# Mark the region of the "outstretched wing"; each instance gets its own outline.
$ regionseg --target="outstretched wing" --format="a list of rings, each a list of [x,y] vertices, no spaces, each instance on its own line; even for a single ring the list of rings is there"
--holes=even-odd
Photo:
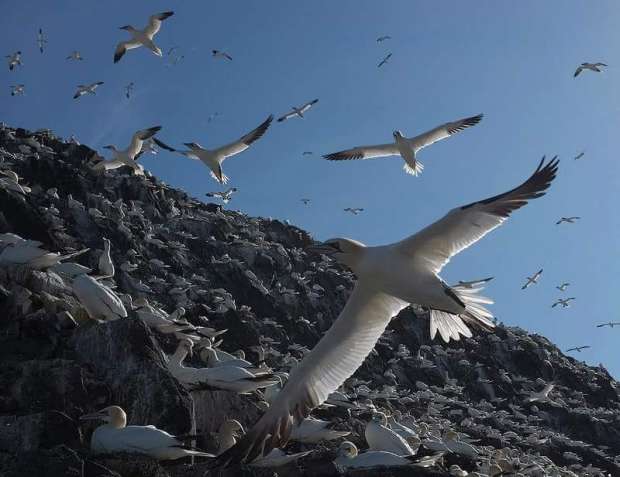
[[[483,113],[475,116],[466,118],[451,122],[446,123],[416,137],[409,139],[409,142],[416,152],[421,149],[470,127],[471,127],[479,123],[483,117]]]
[[[294,370],[282,391],[280,391],[269,409],[248,433],[233,447],[218,457],[215,466],[225,466],[233,462],[250,462],[260,455],[269,453],[273,448],[282,446],[287,442],[293,426],[299,423],[309,414],[311,410],[319,405],[349,377],[355,372],[373,348],[392,317],[405,307],[407,303],[385,294],[373,290],[358,282],[345,307],[336,321],[315,347]]]
[[[343,160],[366,159],[391,156],[400,154],[396,144],[380,144],[382,145],[362,146],[325,155],[323,157],[328,160],[334,161]]]
[[[161,125],[143,130],[138,131],[133,135],[131,143],[128,149],[127,154],[129,158],[133,159],[142,151],[143,142],[147,139],[151,137],[161,129]]]
[[[517,187],[505,193],[451,210],[447,215],[414,235],[400,242],[396,245],[402,253],[423,264],[437,273],[449,262],[450,258],[471,245],[504,222],[512,212],[524,206],[528,201],[543,196],[556,175],[559,161],[555,157],[546,164],[544,156],[535,172],[523,183]]]
[[[300,109],[302,113],[304,113],[309,110],[312,106],[318,102],[318,99],[315,99],[303,105]]]
[[[114,63],[117,63],[123,57],[127,50],[138,48],[142,44],[131,40],[126,41],[118,42],[114,55]]]
[[[175,13],[171,11],[167,11],[169,12],[164,12],[152,15],[149,19],[149,22],[147,26],[144,31],[144,33],[148,38],[152,40],[155,35],[160,30],[162,21],[166,19]]]
[[[267,119],[256,128],[236,141],[227,145],[221,147],[213,151],[215,155],[222,155],[225,157],[229,157],[237,154],[245,150],[254,142],[261,138],[265,133],[273,121],[273,115],[270,115]]]

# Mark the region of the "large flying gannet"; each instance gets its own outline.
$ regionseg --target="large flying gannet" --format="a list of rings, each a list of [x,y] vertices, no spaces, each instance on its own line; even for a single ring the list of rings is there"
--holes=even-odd
[[[484,116],[480,113],[479,115],[462,119],[444,124],[420,135],[410,138],[404,137],[399,130],[393,131],[394,143],[368,146],[361,146],[339,152],[328,154],[323,156],[326,160],[337,161],[342,160],[365,159],[400,155],[405,162],[404,169],[406,173],[416,176],[421,173],[424,167],[416,158],[416,154],[422,149],[463,130],[479,123]]]
[[[186,447],[180,439],[151,425],[145,426],[127,425],[127,416],[123,409],[118,406],[109,406],[97,412],[81,416],[80,420],[102,420],[107,423],[96,428],[91,437],[90,447],[94,453],[104,453],[125,452],[145,454],[158,460],[172,460],[190,456],[214,457],[214,455]]]
[[[356,285],[339,317],[315,347],[293,370],[287,383],[263,416],[237,444],[219,457],[214,464],[224,466],[234,462],[247,462],[287,442],[293,426],[299,423],[355,372],[370,352],[392,318],[412,302],[431,309],[431,338],[439,331],[445,341],[473,335],[466,324],[493,328],[492,316],[483,306],[491,301],[476,294],[480,289],[450,287],[437,275],[451,258],[502,224],[512,212],[522,207],[530,200],[544,195],[557,173],[558,162],[556,158],[545,164],[544,156],[535,172],[522,184],[508,192],[454,209],[441,219],[412,236],[396,243],[385,246],[369,247],[350,239],[331,239],[318,246],[311,247],[310,251],[327,255],[350,267],[357,277]]]
[[[595,63],[589,63],[585,62],[580,65],[576,70],[573,77],[577,77],[582,71],[586,70],[590,70],[596,72],[601,72],[600,66],[604,67],[608,66],[604,63],[599,62]]]
[[[526,283],[520,288],[523,290],[534,284],[538,283],[538,281],[541,275],[542,275],[543,269],[538,270],[533,276],[529,277],[528,275]]]
[[[304,113],[308,111],[312,106],[318,102],[318,98],[308,102],[299,107],[293,106],[291,111],[282,116],[277,119],[278,122],[282,122],[288,119],[294,118],[295,117],[304,118]]]
[[[261,138],[267,130],[273,120],[273,115],[270,115],[265,121],[256,128],[236,141],[221,147],[214,149],[204,149],[199,143],[184,143],[190,149],[187,151],[177,151],[189,158],[202,161],[206,166],[210,168],[212,177],[217,181],[223,184],[228,183],[228,177],[222,173],[222,162],[226,159],[242,152],[249,148],[251,144]]]
[[[150,16],[148,25],[143,30],[139,30],[130,25],[120,27],[120,29],[128,31],[132,38],[121,42],[117,45],[114,56],[114,63],[118,62],[128,50],[134,49],[143,46],[150,50],[156,55],[161,57],[162,53],[161,49],[157,47],[153,41],[154,36],[158,33],[161,27],[162,21],[172,16],[175,12],[169,11],[156,14]]]
[[[104,160],[99,162],[92,167],[95,171],[116,169],[123,166],[128,166],[132,168],[135,174],[143,175],[143,167],[137,163],[136,160],[142,152],[143,142],[157,133],[161,129],[160,125],[143,130],[137,131],[133,136],[130,144],[126,150],[119,150],[113,145],[104,146],[104,148],[112,150],[113,155],[113,159],[109,160]]]
[[[105,83],[101,81],[93,83],[86,85],[78,85],[77,88],[78,88],[75,94],[74,93],[73,99],[77,99],[82,96],[86,94],[96,94],[96,89],[101,85]]]
[[[577,299],[574,297],[570,297],[568,298],[562,299],[560,298],[555,301],[551,306],[553,308],[559,305],[563,308],[567,308],[570,307],[570,301]]]

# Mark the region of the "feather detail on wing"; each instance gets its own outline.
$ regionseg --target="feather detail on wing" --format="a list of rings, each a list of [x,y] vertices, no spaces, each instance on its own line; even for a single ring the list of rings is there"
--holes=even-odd
[[[273,115],[270,115],[265,121],[256,128],[236,141],[227,145],[221,147],[215,150],[213,154],[221,155],[225,157],[229,157],[237,154],[245,150],[253,143],[263,136],[273,121]]]
[[[400,154],[396,144],[381,144],[383,145],[362,146],[329,154],[323,156],[325,159],[333,161],[343,160],[366,159],[391,156]]]
[[[438,141],[449,137],[454,134],[479,123],[483,117],[483,113],[479,115],[458,120],[453,122],[449,122],[435,128],[425,133],[410,139],[409,141],[416,152],[421,149],[430,145]]]
[[[145,28],[144,33],[148,38],[152,40],[153,38],[158,32],[160,30],[162,21],[166,19],[174,14],[174,12],[170,11],[169,12],[165,12],[153,15],[149,19],[149,25]]]

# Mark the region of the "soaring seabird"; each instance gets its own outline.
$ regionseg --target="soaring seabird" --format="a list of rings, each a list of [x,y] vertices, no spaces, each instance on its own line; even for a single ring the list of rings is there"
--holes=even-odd
[[[404,171],[415,176],[422,172],[423,166],[420,162],[416,160],[416,154],[422,149],[438,141],[449,137],[454,134],[479,123],[484,115],[480,114],[479,115],[462,119],[444,124],[413,138],[405,138],[399,130],[393,131],[394,143],[368,146],[361,146],[323,156],[325,159],[335,161],[341,160],[366,159],[399,155],[405,160]]]
[[[120,27],[120,29],[128,31],[132,38],[129,40],[118,43],[114,56],[114,63],[118,62],[128,50],[137,48],[143,46],[150,50],[156,55],[161,57],[162,53],[161,49],[157,47],[153,41],[154,36],[157,34],[161,27],[162,21],[172,16],[175,12],[169,11],[152,15],[149,19],[149,23],[143,30],[139,30],[130,25]]]
[[[601,328],[607,326],[608,326],[611,328],[613,328],[615,326],[620,326],[620,322],[610,322],[612,321],[596,325],[596,327]]]
[[[585,154],[585,151],[582,151],[574,157],[574,161],[575,160],[581,159]]]
[[[261,138],[267,130],[273,120],[273,115],[270,115],[265,121],[256,128],[236,141],[216,149],[205,149],[199,143],[184,143],[190,149],[187,151],[177,151],[189,158],[202,161],[206,166],[210,168],[212,177],[221,184],[228,183],[228,177],[223,174],[222,167],[222,162],[226,159],[242,152],[249,148],[251,144]]]
[[[209,192],[205,194],[208,197],[218,198],[221,199],[224,204],[226,204],[231,200],[232,196],[238,189],[234,187],[230,188],[223,192]]]
[[[566,352],[577,351],[577,352],[581,352],[582,350],[591,348],[591,346],[589,345],[585,345],[583,346],[579,346],[567,349]]]
[[[577,216],[573,216],[571,217],[562,217],[556,222],[556,226],[557,225],[564,223],[568,223],[572,224],[576,222],[576,221],[580,219],[581,218]]]
[[[551,306],[553,308],[559,305],[563,308],[567,308],[570,307],[570,301],[577,299],[574,297],[570,297],[568,298],[563,299],[561,298],[556,300]]]
[[[68,60],[72,60],[79,61],[83,60],[83,58],[80,52],[76,50],[73,50],[70,55],[65,58]]]
[[[37,36],[37,44],[41,53],[43,53],[45,44],[49,43],[48,42],[46,38],[44,37],[42,28],[39,28]]]
[[[570,286],[570,283],[566,282],[565,282],[558,286],[556,286],[556,290],[557,289],[563,292],[564,291]]]
[[[447,286],[438,274],[451,258],[503,223],[512,212],[522,207],[530,200],[544,195],[557,173],[558,162],[555,158],[546,164],[544,157],[536,170],[525,182],[508,192],[454,209],[441,219],[412,236],[394,244],[370,247],[351,239],[332,239],[310,248],[309,251],[330,256],[351,268],[357,279],[356,285],[339,317],[314,348],[293,370],[288,381],[264,415],[236,445],[221,455],[214,464],[220,466],[251,461],[258,456],[286,443],[294,425],[299,423],[355,372],[370,352],[392,318],[411,303],[416,303],[430,310],[431,338],[439,331],[445,341],[473,336],[467,325],[477,325],[489,329],[493,327],[492,316],[483,306],[491,301],[478,295],[479,290]]]
[[[93,166],[93,170],[109,170],[118,168],[124,166],[128,166],[132,168],[135,174],[143,175],[143,168],[135,161],[142,152],[143,141],[155,135],[161,129],[160,125],[143,130],[137,131],[133,136],[130,145],[125,150],[119,150],[113,145],[104,146],[104,148],[112,150],[113,155],[113,159],[101,161]]]
[[[305,205],[309,205],[311,203],[311,199],[305,198],[300,199],[300,201]]]
[[[385,36],[381,36],[376,39],[377,43],[380,43],[386,40],[392,39],[392,37],[388,35],[383,35]]]
[[[600,67],[607,67],[608,65],[604,63],[600,62],[594,63],[589,63],[585,62],[580,65],[576,70],[573,77],[577,77],[583,70],[590,70],[596,72],[600,72],[602,71]]]
[[[230,61],[232,61],[232,57],[230,55],[223,51],[215,49],[213,49],[212,52],[212,56],[215,58],[224,58]]]
[[[364,211],[364,208],[354,208],[348,207],[342,210],[346,211],[344,212],[349,212],[354,215],[358,215],[360,212]]]
[[[377,67],[380,68],[388,62],[392,56],[392,53],[390,52],[384,57],[378,65]]]
[[[77,88],[78,88],[76,92],[73,97],[73,99],[77,99],[82,96],[86,94],[96,94],[95,90],[101,85],[105,84],[102,80],[98,82],[93,83],[86,85],[78,85]]]
[[[127,415],[120,406],[109,406],[97,412],[81,416],[80,420],[102,420],[107,423],[96,428],[91,437],[90,447],[93,452],[108,454],[118,452],[124,452],[145,454],[158,460],[173,460],[189,456],[215,457],[213,455],[187,447],[180,439],[151,425],[143,426],[127,425]]]
[[[521,288],[523,290],[534,284],[538,283],[538,281],[541,275],[542,275],[543,269],[538,270],[533,276],[529,277],[527,277],[527,281],[526,282]]]
[[[12,85],[11,88],[11,96],[13,96],[24,95],[25,89],[25,85],[23,84],[19,84],[17,85]]]
[[[5,55],[8,59],[9,71],[13,71],[17,65],[22,66],[21,55],[21,51],[16,51],[16,52],[10,55]]]
[[[299,107],[293,106],[291,111],[282,116],[277,119],[278,122],[282,122],[288,119],[295,117],[304,118],[304,113],[308,111],[312,106],[318,102],[318,98],[308,102]]]

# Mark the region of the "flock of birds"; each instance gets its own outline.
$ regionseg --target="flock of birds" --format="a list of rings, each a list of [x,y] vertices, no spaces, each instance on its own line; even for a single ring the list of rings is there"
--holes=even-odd
[[[183,308],[170,314],[143,301],[132,305],[142,320],[160,332],[173,334],[179,339],[176,353],[165,358],[169,371],[179,382],[190,388],[205,386],[241,393],[263,392],[265,413],[247,433],[237,421],[229,420],[221,430],[219,455],[213,459],[213,466],[227,466],[234,462],[255,465],[279,465],[307,454],[288,456],[280,449],[291,439],[317,439],[340,438],[347,434],[326,428],[328,424],[309,417],[312,410],[328,402],[347,403],[338,389],[354,373],[374,347],[391,319],[412,303],[430,312],[430,338],[440,335],[444,342],[472,336],[471,328],[494,329],[494,317],[485,306],[493,302],[480,294],[489,278],[449,285],[438,275],[450,259],[502,224],[513,212],[545,194],[557,175],[559,160],[543,158],[528,179],[506,192],[452,209],[444,217],[415,234],[393,244],[372,247],[348,238],[334,238],[309,248],[308,252],[340,262],[353,270],[358,281],[342,312],[320,341],[288,375],[250,363],[241,355],[232,355],[217,349],[218,330],[195,326],[183,319]],[[51,269],[67,279],[90,318],[104,322],[128,317],[125,304],[106,281],[115,275],[107,239],[99,263],[99,275],[93,277],[87,267],[68,261],[86,250],[63,256],[44,249],[42,243],[12,234],[0,235],[0,265],[24,265],[34,269]],[[376,411],[365,429],[369,450],[360,454],[353,442],[342,442],[337,463],[345,467],[372,467],[386,465],[434,465],[445,451],[476,455],[475,448],[457,433],[447,433],[439,438],[424,440],[423,445],[439,454],[421,459],[414,456],[421,442],[416,422],[388,421],[387,415]],[[217,183],[226,184],[229,180],[222,168],[224,161],[247,150],[269,130],[275,116],[269,115],[259,126],[226,145],[207,149],[196,142],[185,143],[186,149],[173,148],[156,137],[162,127],[156,126],[135,132],[128,147],[120,150],[110,144],[112,160],[95,155],[88,165],[101,174],[127,165],[137,176],[145,173],[138,161],[141,155],[156,146],[204,163]],[[82,418],[106,421],[93,434],[91,445],[94,451],[138,450],[159,459],[173,459],[189,455],[215,457],[184,445],[178,438],[152,426],[128,426],[125,413],[119,406],[110,406]],[[417,155],[422,149],[480,123],[483,114],[448,122],[411,138],[396,130],[390,143],[358,146],[323,156],[328,161],[360,160],[400,155],[405,173],[418,177],[424,168]],[[114,63],[121,61],[129,50],[143,47],[160,57],[164,55],[154,40],[163,22],[173,16],[172,11],[151,15],[146,28],[122,27],[131,37],[118,43],[114,53]],[[282,115],[277,122],[303,117],[319,101],[314,99]],[[198,350],[208,366],[197,368],[184,365],[185,359]],[[79,86],[73,98],[94,94],[103,81]],[[207,193],[227,204],[238,190],[234,187],[222,192]],[[6,57],[11,71],[23,65],[20,50]],[[585,70],[600,72],[603,63],[582,63],[575,73],[575,77]],[[522,289],[537,284],[543,269],[528,278]],[[559,298],[552,306],[569,307],[575,297]],[[47,42],[40,29],[36,40],[42,54]],[[233,61],[227,52],[212,50],[213,57]],[[24,84],[12,86],[12,96],[24,95]],[[562,217],[556,224],[574,224],[580,217]],[[3,182],[13,182],[17,188],[19,178],[4,173]],[[80,62],[82,55],[75,50],[66,59]],[[349,207],[343,210],[356,216],[365,209]],[[382,67],[392,58],[389,52],[377,66]],[[132,82],[125,88],[128,98],[134,86]],[[569,284],[564,283],[556,288],[564,293]],[[579,346],[566,351],[581,351],[589,346]],[[391,38],[385,35],[376,40],[379,44]],[[609,322],[597,326],[616,326],[619,322]],[[307,206],[311,199],[301,199]]]

